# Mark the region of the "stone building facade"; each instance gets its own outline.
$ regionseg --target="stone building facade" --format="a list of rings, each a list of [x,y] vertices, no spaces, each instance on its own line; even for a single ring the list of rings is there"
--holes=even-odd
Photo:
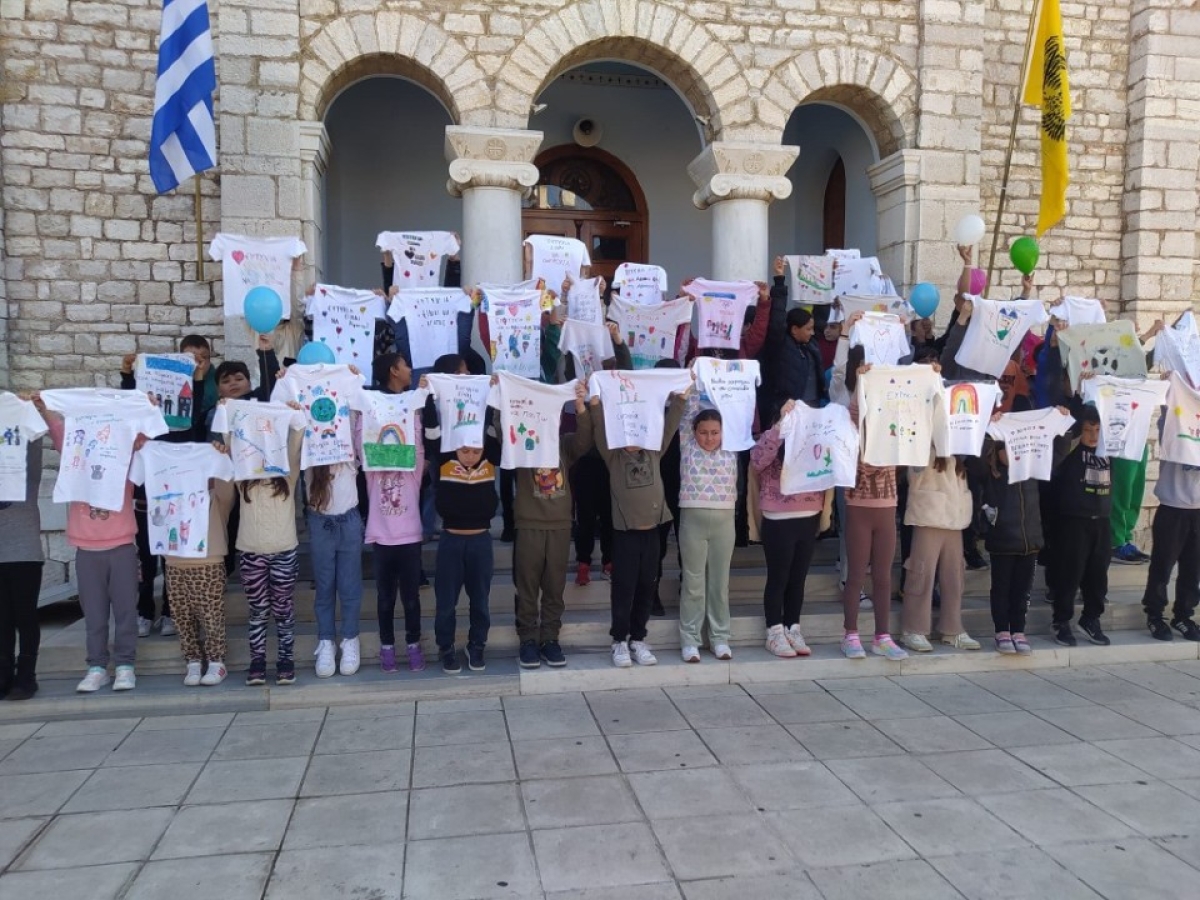
[[[949,289],[958,269],[949,234],[965,212],[994,219],[1032,0],[517,0],[495,3],[448,0],[209,0],[218,57],[219,170],[201,178],[201,237],[220,231],[260,235],[299,234],[311,248],[300,281],[327,276],[326,172],[332,150],[325,119],[337,98],[365,79],[396,76],[427,90],[445,110],[446,203],[459,203],[465,280],[513,280],[520,271],[521,199],[538,181],[538,100],[558,78],[596,61],[627,64],[652,73],[673,89],[700,127],[697,153],[683,165],[713,245],[699,252],[699,267],[714,277],[763,277],[772,251],[770,204],[785,203],[796,187],[788,173],[807,140],[783,141],[791,117],[816,103],[834,106],[860,123],[874,154],[865,174],[875,207],[875,251],[899,286],[926,279]],[[194,199],[189,189],[157,197],[146,169],[161,5],[153,0],[0,0],[0,258],[0,385],[16,390],[111,382],[123,353],[171,350],[180,334],[196,331],[216,339],[218,355],[244,352],[245,334],[223,323],[217,265],[198,274]],[[1200,128],[1200,8],[1173,0],[1062,0],[1075,117],[1068,124],[1072,181],[1067,220],[1045,237],[1037,287],[1047,299],[1067,290],[1113,301],[1142,325],[1190,307],[1195,292]],[[1031,233],[1037,212],[1036,112],[1022,113],[1002,234]],[[50,584],[69,578],[59,513],[47,509]]]

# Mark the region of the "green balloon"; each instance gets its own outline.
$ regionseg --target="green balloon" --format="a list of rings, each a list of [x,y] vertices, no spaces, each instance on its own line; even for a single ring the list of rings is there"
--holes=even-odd
[[[1014,240],[1010,247],[1010,258],[1014,266],[1025,275],[1031,274],[1035,268],[1039,259],[1040,253],[1039,247],[1034,239],[1027,236],[1023,236]]]

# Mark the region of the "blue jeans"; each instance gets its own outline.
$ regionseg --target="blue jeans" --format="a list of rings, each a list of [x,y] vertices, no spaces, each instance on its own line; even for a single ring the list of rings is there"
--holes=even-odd
[[[316,589],[314,608],[318,630],[318,640],[333,640],[337,637],[335,600],[340,601],[342,622],[341,637],[345,639],[358,637],[363,588],[361,565],[362,561],[364,529],[362,520],[357,510],[353,509],[341,515],[325,515],[308,510],[306,514],[309,532],[313,570]]]
[[[470,625],[468,635],[468,645],[483,648],[486,644],[490,626],[489,595],[493,570],[493,551],[491,535],[487,532],[474,535],[460,535],[443,531],[438,543],[435,578],[436,613],[435,618],[435,639],[441,652],[454,648],[457,621],[456,608],[460,591],[465,587],[469,600]]]

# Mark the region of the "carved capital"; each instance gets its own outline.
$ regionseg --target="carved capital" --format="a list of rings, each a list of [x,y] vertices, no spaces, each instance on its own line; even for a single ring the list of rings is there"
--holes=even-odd
[[[500,187],[525,192],[537,184],[538,172],[532,163],[544,137],[541,132],[463,126],[447,126],[445,141],[446,160],[450,163],[448,189],[455,196],[472,187]]]
[[[303,163],[310,163],[314,165],[318,173],[323,173],[326,169],[331,150],[331,143],[324,122],[298,122],[300,156]]]
[[[914,186],[919,182],[921,175],[922,150],[899,150],[867,169],[872,191],[876,197],[880,198],[894,191]]]
[[[449,166],[449,180],[446,187],[452,196],[461,196],[465,190],[478,187],[489,187],[504,188],[525,194],[537,184],[539,179],[539,170],[531,163],[504,161],[490,161],[460,158],[452,161]]]
[[[792,186],[786,174],[800,153],[798,147],[782,145],[730,142],[713,142],[688,167],[689,174],[698,188],[692,199],[696,207],[703,209],[723,200],[734,199],[752,199],[767,202],[785,199],[791,194]]]

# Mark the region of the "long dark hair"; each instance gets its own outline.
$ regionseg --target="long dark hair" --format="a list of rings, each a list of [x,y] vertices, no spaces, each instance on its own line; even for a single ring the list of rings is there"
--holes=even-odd
[[[251,504],[251,487],[271,485],[272,490],[271,497],[281,497],[286,500],[290,495],[290,487],[287,479],[283,477],[275,477],[268,479],[260,479],[240,482],[242,501],[247,504]]]
[[[332,499],[333,470],[331,465],[320,465],[309,468],[310,477],[307,486],[308,505],[313,510],[319,513],[326,509]]]

